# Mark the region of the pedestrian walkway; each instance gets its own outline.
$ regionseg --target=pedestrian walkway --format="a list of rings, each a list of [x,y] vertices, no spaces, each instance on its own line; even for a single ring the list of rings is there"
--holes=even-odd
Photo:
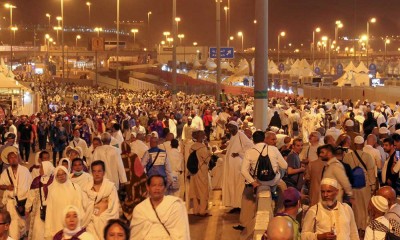
[[[212,216],[208,217],[200,217],[192,215],[189,215],[190,231],[192,240],[238,240],[239,238],[240,231],[234,230],[232,227],[239,224],[239,213],[231,214],[227,212],[231,209],[222,206],[221,194],[221,190],[215,190],[211,192],[210,199],[209,211]]]

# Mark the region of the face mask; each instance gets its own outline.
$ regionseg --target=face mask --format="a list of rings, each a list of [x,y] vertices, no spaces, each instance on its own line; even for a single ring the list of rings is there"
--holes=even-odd
[[[83,170],[78,172],[76,171],[74,172],[74,176],[81,176],[83,174]]]

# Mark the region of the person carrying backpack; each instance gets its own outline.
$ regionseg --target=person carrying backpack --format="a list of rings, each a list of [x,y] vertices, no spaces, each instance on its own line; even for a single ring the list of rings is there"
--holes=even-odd
[[[203,143],[206,138],[205,131],[196,131],[192,133],[192,137],[197,141],[193,144],[190,149],[190,154],[188,160],[188,169],[191,174],[190,179],[189,195],[189,199],[193,199],[193,214],[204,217],[210,216],[207,212],[208,201],[209,197],[209,191],[208,164],[211,158],[211,153],[209,150],[208,144]],[[189,163],[196,162],[194,158],[195,156],[197,160],[197,171],[195,174],[193,170],[189,169]]]
[[[353,194],[355,201],[352,206],[354,213],[355,218],[358,229],[363,230],[367,227],[368,211],[368,204],[376,189],[376,181],[375,170],[376,166],[374,161],[371,155],[363,151],[362,150],[364,146],[364,138],[360,136],[356,136],[354,140],[355,151],[350,151],[346,153],[344,157],[343,162],[349,164],[351,168],[353,173],[354,181],[352,185],[353,190]]]
[[[265,137],[265,133],[261,131],[256,131],[253,135],[254,146],[246,151],[243,160],[241,167],[241,173],[244,177],[246,181],[245,189],[243,191],[241,207],[242,209],[240,217],[240,226],[246,227],[256,214],[256,200],[254,194],[256,193],[258,185],[274,187],[281,178],[280,169],[287,169],[288,164],[282,156],[277,147],[265,144],[264,141]],[[242,232],[252,233],[252,229],[248,229],[248,231],[244,231]],[[239,229],[237,225],[234,229]]]

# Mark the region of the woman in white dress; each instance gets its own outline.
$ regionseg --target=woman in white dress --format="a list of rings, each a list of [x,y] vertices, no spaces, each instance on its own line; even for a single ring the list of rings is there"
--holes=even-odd
[[[86,232],[86,229],[82,227],[81,226],[82,215],[80,211],[76,206],[70,205],[64,209],[63,215],[62,215],[64,219],[63,224],[63,229],[56,233],[53,239],[54,240],[94,240],[94,239],[93,235],[88,232]]]

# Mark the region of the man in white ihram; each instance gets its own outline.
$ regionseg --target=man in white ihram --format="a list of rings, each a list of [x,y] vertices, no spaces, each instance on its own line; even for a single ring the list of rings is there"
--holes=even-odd
[[[152,175],[147,181],[147,185],[146,185],[149,195],[149,197],[134,208],[131,224],[131,240],[141,239],[146,240],[156,239],[159,240],[190,240],[189,223],[186,208],[183,202],[180,198],[172,196],[165,196],[166,186],[167,183],[165,178],[160,175]]]
[[[301,236],[302,240],[330,239],[351,240],[359,240],[359,237],[353,211],[349,205],[337,201],[338,191],[338,183],[335,179],[329,178],[324,178],[321,182],[321,201],[317,204],[311,207],[306,214],[303,225]]]
[[[230,121],[227,127],[231,135],[227,149],[222,153],[225,153],[224,170],[224,174],[222,192],[222,197],[223,205],[229,207],[233,208],[229,213],[239,212],[241,207],[242,195],[245,185],[245,180],[241,172],[241,167],[243,159],[247,150],[253,147],[253,142],[242,132],[238,131],[238,124],[234,121]]]
[[[124,167],[121,156],[119,150],[115,147],[110,145],[111,141],[111,136],[108,132],[101,134],[101,140],[103,144],[102,146],[98,146],[95,150],[93,154],[93,161],[100,160],[104,161],[107,170],[105,176],[106,178],[115,183],[118,191],[119,187],[119,183],[126,183],[127,181],[126,173]]]

